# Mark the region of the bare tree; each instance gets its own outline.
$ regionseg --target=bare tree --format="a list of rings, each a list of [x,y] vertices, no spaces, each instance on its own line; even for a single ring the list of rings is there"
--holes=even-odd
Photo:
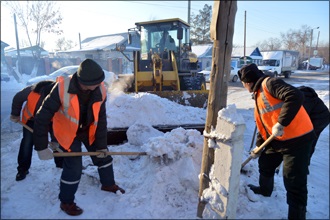
[[[41,34],[45,32],[57,34],[61,34],[64,32],[58,27],[62,22],[62,17],[60,11],[60,9],[56,7],[57,1],[5,1],[5,5],[10,9],[12,14],[15,14],[18,18],[18,24],[24,28],[27,37],[29,42],[30,46],[43,46],[45,44],[40,40],[42,39]],[[36,50],[33,50],[33,56],[35,59],[34,67],[32,71],[31,76],[35,76],[37,74],[38,70],[41,51],[37,47]],[[34,44],[32,42],[33,37],[35,39]]]
[[[287,50],[294,50],[299,51],[300,56],[300,61],[308,59],[309,51],[314,49],[318,49],[318,56],[323,57],[326,62],[329,62],[329,42],[323,43],[321,42],[319,48],[310,48],[309,44],[311,37],[311,31],[312,31],[311,27],[306,25],[302,25],[300,29],[295,30],[290,28],[286,33],[281,33],[281,38],[270,38],[261,42],[257,42],[256,46],[262,51],[269,50],[278,50],[282,49]]]
[[[305,59],[307,57],[306,50],[307,43],[308,43],[310,39],[311,29],[309,26],[305,25],[301,26],[301,29],[298,30],[297,29],[295,39],[297,42],[298,49],[297,47],[297,49],[300,53],[300,55],[301,59]]]
[[[41,34],[45,32],[57,34],[61,34],[64,32],[58,27],[62,23],[62,19],[60,9],[56,7],[56,1],[5,1],[5,5],[8,6],[12,14],[14,14],[18,17],[19,25],[23,27],[29,42],[30,46],[41,46]],[[32,41],[33,37],[35,40],[33,45]]]
[[[306,44],[309,42],[311,34],[311,29],[309,26],[305,25],[302,25],[300,29],[296,30],[291,29],[286,33],[281,33],[281,41],[283,42],[284,46],[285,49],[292,50],[296,50],[300,52],[300,57],[303,59],[305,59],[306,55]]]
[[[78,44],[74,44],[72,40],[67,40],[63,37],[61,38],[60,38],[55,42],[57,49],[56,47],[56,51],[64,51],[72,48]]]
[[[254,46],[257,47],[258,47],[260,51],[273,50],[277,50],[281,49],[282,45],[280,40],[276,38],[270,38],[261,42],[256,42],[258,43]]]

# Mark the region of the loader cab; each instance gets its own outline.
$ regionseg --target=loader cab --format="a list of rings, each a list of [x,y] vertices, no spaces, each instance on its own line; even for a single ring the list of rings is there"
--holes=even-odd
[[[191,51],[190,36],[190,25],[178,18],[173,19],[169,19],[135,23],[136,27],[140,34],[140,41],[141,45],[140,56],[141,60],[146,60],[151,59],[152,54],[157,53],[161,55],[169,55],[168,51],[173,51],[178,61],[183,52]]]

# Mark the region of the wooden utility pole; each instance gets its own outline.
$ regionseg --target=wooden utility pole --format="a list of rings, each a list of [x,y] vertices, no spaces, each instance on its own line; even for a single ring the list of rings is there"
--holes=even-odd
[[[190,26],[190,16],[191,4],[191,0],[188,0],[188,16],[187,21]]]
[[[244,65],[246,65],[246,12],[245,10],[244,23]]]
[[[213,45],[212,64],[210,78],[210,86],[208,100],[206,121],[204,130],[208,133],[210,133],[212,127],[216,127],[218,111],[227,106],[227,98],[228,84],[231,67],[231,56],[232,52],[235,17],[237,9],[237,1],[221,1],[215,0],[213,8],[211,25],[210,28],[211,38],[214,42]],[[205,206],[204,202],[200,200],[204,190],[209,186],[208,176],[212,165],[214,161],[214,149],[208,147],[208,138],[204,137],[204,144],[203,148],[201,170],[199,178],[200,178],[199,193],[199,201],[197,209],[197,217],[202,218],[203,211]]]
[[[16,39],[17,55],[17,64],[18,70],[16,70],[20,73],[22,72],[21,67],[21,59],[20,52],[19,41],[18,34],[17,25],[16,18],[16,14],[14,14],[14,18],[15,30]]]
[[[81,36],[79,32],[79,45],[80,51],[82,49],[81,44]]]

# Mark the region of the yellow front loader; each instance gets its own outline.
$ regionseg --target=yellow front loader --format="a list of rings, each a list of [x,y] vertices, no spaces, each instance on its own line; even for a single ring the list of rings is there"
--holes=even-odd
[[[191,45],[189,33],[190,25],[178,18],[172,18],[174,19],[157,20],[135,23],[136,27],[128,31],[128,45],[132,38],[132,34],[139,36],[140,42],[140,50],[133,51],[134,71],[132,75],[119,76],[119,78],[124,77],[129,77],[125,80],[130,82],[127,89],[128,92],[149,92],[176,102],[180,104],[203,108],[206,107],[208,92],[206,85],[204,74],[198,72],[198,60],[196,54],[191,52]],[[126,47],[118,47],[123,51]]]

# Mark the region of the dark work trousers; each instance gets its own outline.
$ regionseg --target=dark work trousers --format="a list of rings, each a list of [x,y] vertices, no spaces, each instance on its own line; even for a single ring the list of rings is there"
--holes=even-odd
[[[283,177],[284,185],[286,189],[287,193],[287,204],[294,207],[307,206],[307,180],[309,161],[313,140],[304,142],[304,146],[295,147],[297,146],[292,146],[294,149],[287,152],[275,152],[270,148],[264,151],[260,157],[258,162],[260,175],[267,177],[273,177],[275,173],[275,170],[281,163],[283,160]]]
[[[33,133],[32,133],[27,129],[24,126],[23,128],[23,137],[21,141],[19,151],[17,160],[18,164],[17,170],[20,172],[28,171],[31,165],[31,161],[33,149],[34,142],[33,141]],[[28,120],[27,123],[27,125],[33,129],[34,121],[30,120]]]
[[[77,191],[81,176],[82,172],[82,156],[75,156],[71,157],[63,157],[63,169],[60,182],[60,189],[59,198],[61,202],[66,203],[70,203],[74,202],[75,196],[76,191]],[[102,185],[107,186],[111,186],[115,184],[114,177],[112,162],[112,158],[110,155],[105,158],[98,158],[95,156],[91,156],[92,161],[94,165],[98,167],[98,172],[100,177],[100,181]],[[89,146],[88,141],[81,141],[75,138],[70,148],[72,152],[81,152],[82,148],[81,149],[82,142],[85,146],[88,152],[95,152],[96,150],[94,145]]]
[[[33,139],[33,133],[24,127],[23,128],[23,137],[21,141],[20,146],[19,152],[17,160],[18,162],[18,166],[17,168],[18,172],[23,171],[21,172],[28,171],[31,166],[31,164],[33,149],[34,144]],[[56,165],[56,166],[61,167],[62,161],[62,157],[54,157],[54,161]],[[33,129],[34,125],[34,121],[32,120],[28,120],[26,124],[28,126],[32,129]]]

